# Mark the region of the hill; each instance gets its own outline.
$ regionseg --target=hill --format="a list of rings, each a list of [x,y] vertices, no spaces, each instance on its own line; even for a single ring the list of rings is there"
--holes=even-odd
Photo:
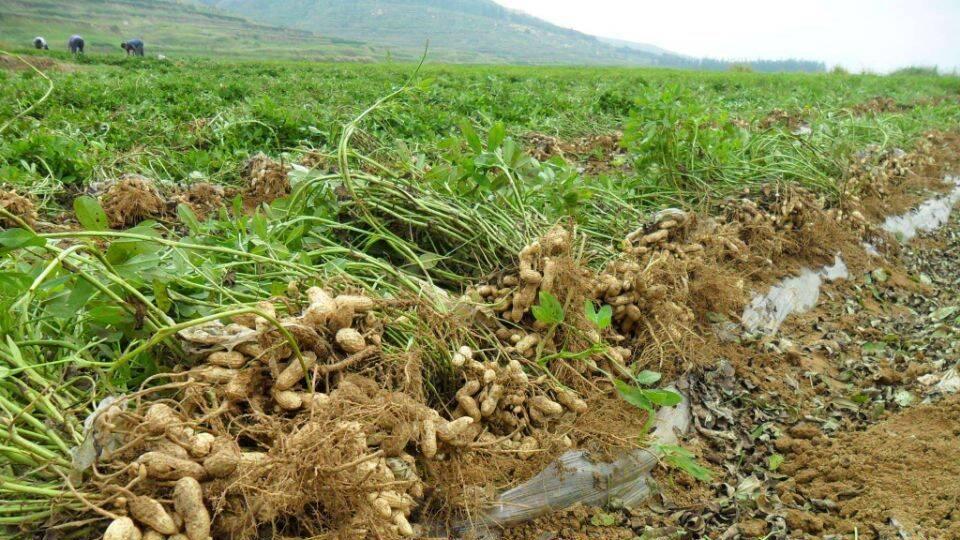
[[[296,58],[316,60],[370,60],[382,58],[385,52],[358,41],[323,37],[308,31],[286,29],[252,22],[239,16],[226,14],[199,4],[174,0],[73,0],[69,2],[56,2],[41,0],[0,0],[0,39],[13,45],[28,46],[34,36],[43,35],[53,50],[65,50],[68,37],[78,33],[85,38],[89,52],[120,52],[119,42],[136,36],[145,40],[148,54],[225,56],[251,58]]]
[[[421,50],[426,42],[430,40],[431,58],[450,61],[503,62],[526,64],[593,64],[660,65],[659,54],[630,47],[613,45],[586,34],[557,26],[519,11],[509,9],[489,0],[203,0],[209,5],[240,15],[277,25],[301,29],[339,38],[363,40],[390,48],[402,57]]]
[[[77,32],[85,37],[89,51],[119,51],[119,41],[133,37],[144,38],[149,54],[223,56],[242,58],[274,58],[334,61],[417,60],[429,39],[431,61],[454,63],[490,63],[653,66],[708,70],[726,70],[731,64],[723,61],[685,57],[651,45],[599,38],[552,24],[488,0],[75,0],[64,4],[46,0],[0,0],[0,41],[27,47],[34,36],[43,35],[55,50],[64,50],[67,38]],[[824,64],[798,61],[776,62],[751,63],[761,71],[824,71]]]
[[[652,44],[635,42],[613,38],[599,37],[600,41],[616,47],[625,47],[641,51],[660,56],[661,55],[671,55],[678,56],[672,52]]]

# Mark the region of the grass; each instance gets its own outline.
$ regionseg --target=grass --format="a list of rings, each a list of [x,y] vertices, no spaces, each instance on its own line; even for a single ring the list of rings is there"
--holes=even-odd
[[[7,43],[28,47],[35,36],[45,36],[52,51],[66,51],[68,37],[78,33],[85,38],[87,53],[123,55],[119,43],[136,36],[145,40],[147,54],[154,58],[159,53],[172,58],[201,55],[235,58],[277,58],[332,61],[367,61],[384,58],[387,51],[362,42],[346,43],[310,32],[255,23],[250,20],[205,8],[193,3],[174,0],[113,0],[99,1],[83,0],[66,4],[43,1],[0,0],[0,34]]]
[[[0,524],[23,526],[84,503],[69,490],[71,448],[82,443],[82,422],[102,397],[131,392],[183,358],[173,333],[189,325],[255,309],[256,301],[283,293],[290,282],[352,284],[382,296],[435,296],[437,288],[455,294],[488,272],[514,266],[517,249],[557,221],[575,221],[586,238],[585,255],[601,265],[646,213],[667,206],[703,203],[765,180],[794,182],[836,199],[849,157],[869,144],[906,147],[926,130],[953,128],[960,119],[958,79],[918,74],[899,77],[678,72],[661,70],[424,66],[408,86],[412,66],[185,60],[175,62],[92,54],[73,63],[57,52],[45,54],[66,68],[44,64],[49,81],[27,68],[0,72],[0,180],[37,198],[47,221],[71,210],[71,198],[92,183],[132,171],[169,186],[202,180],[237,185],[243,160],[259,150],[293,163],[309,152],[320,165],[293,168],[293,194],[249,214],[236,201],[202,223],[181,212],[179,220],[142,223],[133,229],[31,230],[25,226],[0,230],[0,452],[8,461],[0,466]],[[595,150],[606,171],[582,175],[575,160],[531,158],[523,141],[526,133],[539,132],[569,139],[621,131],[623,151]],[[889,112],[861,112],[855,106],[877,96],[890,97],[903,107]],[[808,135],[764,120],[776,108],[810,127]]]

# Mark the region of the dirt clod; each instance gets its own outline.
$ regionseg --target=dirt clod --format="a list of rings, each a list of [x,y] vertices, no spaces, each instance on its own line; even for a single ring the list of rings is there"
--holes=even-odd
[[[19,194],[14,190],[0,190],[0,207],[19,218],[29,226],[33,226],[37,219],[37,214],[35,206],[29,198]],[[17,221],[6,216],[0,216],[0,225],[10,228],[22,226]]]
[[[287,168],[283,163],[275,161],[262,153],[258,153],[249,159],[244,168],[243,175],[246,184],[243,195],[245,204],[250,207],[256,207],[262,204],[268,204],[277,199],[284,197],[290,193],[291,187],[289,182]]]
[[[166,201],[150,179],[136,174],[125,174],[115,183],[111,185],[101,197],[101,203],[112,227],[127,227],[134,226],[146,219],[156,218],[162,216],[166,210]]]

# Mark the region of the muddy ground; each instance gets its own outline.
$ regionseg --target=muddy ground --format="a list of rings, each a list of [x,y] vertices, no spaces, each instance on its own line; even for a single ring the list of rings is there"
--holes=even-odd
[[[688,373],[687,391],[694,409],[694,428],[684,443],[713,471],[714,480],[706,484],[665,468],[655,473],[658,493],[640,508],[618,509],[615,500],[606,508],[576,508],[506,532],[505,538],[549,540],[554,538],[869,539],[960,539],[960,378],[960,213],[954,211],[948,225],[884,255],[869,256],[852,265],[850,278],[827,285],[813,311],[790,317],[775,336],[728,335],[718,343],[713,363]]]

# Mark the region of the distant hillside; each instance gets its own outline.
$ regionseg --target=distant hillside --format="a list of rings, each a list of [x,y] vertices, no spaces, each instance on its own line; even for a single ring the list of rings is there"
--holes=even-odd
[[[668,55],[679,56],[672,52],[654,45],[645,43],[639,43],[620,39],[601,37],[597,37],[600,41],[616,47],[625,47],[656,55]]]
[[[172,0],[71,0],[65,3],[42,0],[0,0],[0,40],[17,45],[28,45],[34,36],[43,35],[54,50],[64,50],[69,35],[80,34],[86,39],[88,51],[112,51],[121,55],[120,42],[133,37],[143,37],[149,54],[181,55],[186,54],[227,56],[253,58],[299,58],[321,60],[370,60],[382,58],[385,53],[358,41],[346,42],[301,30],[293,30],[253,23],[238,16],[226,14],[195,3]]]
[[[0,0],[0,41],[26,46],[35,35],[43,35],[54,49],[64,50],[68,36],[77,32],[85,37],[89,50],[119,52],[120,41],[137,36],[146,40],[148,54],[228,56],[246,58],[283,58],[332,61],[380,61],[390,58],[407,61],[418,59],[426,42],[430,41],[429,59],[434,62],[654,66],[721,71],[731,67],[729,62],[681,56],[651,45],[601,38],[557,26],[521,12],[505,8],[490,0],[72,0],[68,2],[45,0]],[[756,71],[824,71],[823,63],[788,60],[749,63]]]
[[[392,48],[396,54],[404,56],[417,53],[429,39],[432,59],[449,61],[578,64],[657,65],[656,55],[646,51],[610,45],[592,36],[557,26],[518,11],[507,9],[490,0],[201,0],[209,5],[271,24],[307,30],[334,37],[361,40]]]

